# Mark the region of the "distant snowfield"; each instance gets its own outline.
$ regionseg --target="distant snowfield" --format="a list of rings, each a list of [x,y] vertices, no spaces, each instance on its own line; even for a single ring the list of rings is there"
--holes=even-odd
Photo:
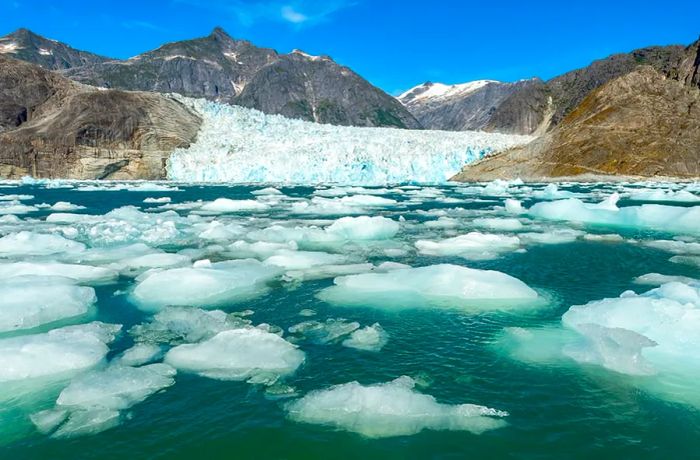
[[[534,137],[478,132],[455,132],[385,128],[367,128],[332,126],[288,119],[278,115],[270,115],[251,109],[178,96],[173,96],[194,109],[203,117],[203,123],[195,143],[188,148],[175,150],[171,155],[167,168],[168,178],[174,181],[307,184],[330,183],[373,185],[413,182],[418,183],[444,183],[466,165],[482,158],[486,155],[530,142]]]

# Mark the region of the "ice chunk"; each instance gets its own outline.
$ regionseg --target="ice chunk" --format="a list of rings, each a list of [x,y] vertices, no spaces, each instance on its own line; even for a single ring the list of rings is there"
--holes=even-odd
[[[118,273],[114,270],[101,267],[95,267],[87,265],[69,264],[47,262],[43,263],[39,262],[16,262],[12,263],[0,263],[0,278],[9,278],[19,276],[53,276],[69,278],[83,284],[102,284],[114,281],[118,277]]]
[[[490,234],[485,234],[478,232],[471,232],[467,234],[438,241],[420,240],[415,243],[416,247],[421,254],[441,257],[452,256],[457,256],[473,260],[486,260],[496,258],[502,253],[514,251],[520,247],[520,238],[513,236],[509,236]]]
[[[160,204],[169,203],[172,201],[171,197],[160,197],[158,198],[150,197],[144,199],[143,202],[147,204]]]
[[[700,281],[689,277],[681,276],[677,276],[665,275],[657,273],[649,273],[635,278],[633,282],[637,284],[645,285],[660,286],[667,283],[672,282],[678,282],[688,284]]]
[[[530,215],[545,219],[578,222],[595,225],[601,225],[626,228],[633,228],[641,230],[654,230],[675,233],[700,234],[700,206],[692,207],[679,207],[663,205],[646,204],[641,206],[631,206],[620,208],[616,207],[617,196],[613,195],[599,204],[587,204],[576,198],[551,202],[543,202],[533,205],[528,211]]]
[[[186,344],[175,347],[166,354],[165,362],[181,370],[220,380],[247,380],[265,374],[271,374],[277,376],[284,376],[294,373],[304,360],[304,353],[278,335],[255,328],[246,328],[223,331],[206,341],[198,344]]]
[[[343,346],[369,351],[380,351],[388,341],[388,335],[381,326],[380,324],[376,323],[373,325],[354,331],[349,338],[342,342]]]
[[[302,398],[287,405],[288,415],[293,421],[332,426],[373,438],[414,435],[425,429],[438,430],[468,431],[477,434],[506,425],[501,418],[507,416],[506,412],[471,404],[450,405],[438,403],[432,396],[419,393],[414,388],[416,383],[411,377],[403,376],[391,382],[369,385],[353,382],[334,386],[324,390],[313,391]]]
[[[517,200],[513,199],[505,199],[505,209],[507,213],[517,215],[525,213],[525,209],[522,206],[521,202]]]
[[[41,256],[65,253],[74,253],[84,251],[85,245],[62,237],[57,235],[35,233],[26,231],[22,231],[18,233],[13,233],[0,238],[0,257],[12,257]]]
[[[477,218],[472,221],[472,224],[477,227],[484,228],[496,231],[517,231],[523,229],[523,224],[518,219],[510,218]]]
[[[335,285],[320,292],[319,298],[332,304],[352,306],[370,306],[393,309],[411,307],[455,308],[474,311],[497,309],[507,309],[531,306],[540,300],[538,294],[521,281],[501,272],[474,269],[446,264],[415,268],[399,269],[383,273],[371,273],[339,277],[334,280]]]
[[[399,224],[393,220],[380,216],[371,217],[365,216],[357,217],[344,217],[337,220],[331,225],[325,229],[327,233],[340,239],[360,241],[367,240],[380,240],[393,238],[399,230]]]
[[[324,322],[316,321],[305,321],[288,328],[289,332],[309,340],[313,343],[320,344],[332,343],[337,341],[356,331],[360,328],[360,323],[348,321],[341,319],[329,319]]]
[[[554,230],[547,232],[538,233],[534,232],[522,233],[518,235],[526,244],[561,244],[574,242],[580,237],[584,235],[584,232],[571,229],[561,229],[559,230]]]
[[[85,207],[68,202],[62,201],[58,201],[49,208],[53,211],[61,212],[65,212],[85,209]]]
[[[84,315],[96,300],[94,289],[75,285],[74,281],[66,278],[33,276],[21,276],[0,280],[0,332],[4,332],[23,329],[28,329],[63,319]]]
[[[191,259],[184,255],[168,253],[154,253],[123,259],[112,265],[111,268],[117,269],[123,274],[133,276],[153,268],[163,268],[163,269],[186,266],[191,264]]]
[[[341,255],[315,251],[302,251],[278,250],[276,254],[266,259],[264,263],[282,268],[286,270],[302,270],[322,265],[335,265],[347,262],[347,257]]]
[[[666,191],[662,190],[641,190],[634,192],[630,195],[629,199],[635,201],[669,202],[687,202],[691,203],[696,202],[700,202],[700,196],[694,194],[685,190],[674,191],[670,190]]]
[[[157,313],[151,322],[134,326],[129,332],[139,343],[152,344],[170,344],[193,343],[208,339],[223,331],[247,326],[251,322],[236,316],[227,314],[220,310],[205,311],[201,309],[189,307],[168,307]]]
[[[245,241],[240,240],[235,242],[228,246],[228,253],[237,258],[254,258],[263,259],[274,255],[281,250],[293,251],[297,249],[297,244],[293,241],[286,243],[279,243],[259,241],[254,243],[250,243]]]
[[[95,434],[117,426],[120,421],[120,412],[136,405],[155,393],[173,385],[175,370],[170,366],[163,364],[153,364],[137,368],[126,366],[115,365],[74,378],[71,382],[60,394],[56,402],[56,408],[52,411],[44,411],[31,417],[41,432],[48,433],[54,430],[53,437],[64,438]]]
[[[121,328],[119,325],[95,322],[84,325],[72,326],[52,330],[47,333],[0,339],[0,382],[15,381],[57,375],[62,375],[91,367],[100,362],[108,352],[107,344],[113,340]]]
[[[214,201],[206,203],[201,206],[200,210],[207,213],[217,214],[256,211],[265,211],[270,207],[266,204],[255,200],[233,200],[225,198],[219,198]]]
[[[267,283],[279,275],[279,269],[270,265],[264,265],[257,260],[247,259],[213,264],[209,267],[195,268],[175,268],[148,274],[135,286],[130,298],[139,308],[149,311],[156,311],[167,306],[217,307],[257,297],[268,291]]]
[[[137,343],[131,348],[123,352],[121,356],[118,359],[118,364],[126,366],[139,366],[153,362],[161,358],[164,354],[162,348],[158,345],[146,343]]]

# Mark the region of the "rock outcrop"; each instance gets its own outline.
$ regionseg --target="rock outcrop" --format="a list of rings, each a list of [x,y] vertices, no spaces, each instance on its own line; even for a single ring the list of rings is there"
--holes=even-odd
[[[57,74],[28,63],[0,55],[0,177],[17,178],[28,174],[36,177],[90,179],[153,179],[165,177],[165,162],[173,149],[186,146],[195,140],[201,121],[199,116],[172,97],[155,93],[100,90],[73,82]]]

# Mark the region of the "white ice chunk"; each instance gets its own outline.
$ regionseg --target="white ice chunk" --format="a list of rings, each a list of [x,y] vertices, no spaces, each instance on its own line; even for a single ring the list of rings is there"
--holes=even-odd
[[[200,210],[207,213],[217,214],[256,211],[263,211],[268,209],[270,205],[254,200],[235,200],[224,198],[219,198],[214,201],[206,203],[201,206]]]
[[[220,332],[212,338],[199,344],[186,344],[175,347],[166,354],[165,362],[181,370],[220,380],[246,380],[264,374],[270,374],[281,377],[294,373],[304,360],[304,353],[278,335],[255,328],[245,328]]]
[[[470,232],[470,233],[438,241],[420,240],[415,243],[416,247],[421,254],[440,257],[453,256],[457,256],[472,260],[486,260],[498,257],[500,254],[514,251],[520,247],[520,240],[518,237],[492,234],[485,234],[478,232]]]
[[[62,375],[91,367],[99,363],[109,351],[107,346],[121,329],[120,325],[108,324],[95,322],[84,325],[71,326],[53,330],[47,333],[0,339],[0,382],[15,381],[57,375]]]
[[[19,276],[53,276],[69,278],[79,283],[88,284],[102,284],[112,282],[118,277],[118,273],[114,270],[107,268],[86,265],[55,263],[50,262],[16,262],[12,263],[0,263],[0,278],[9,278]]]
[[[502,418],[509,414],[482,406],[470,404],[451,405],[438,403],[434,397],[420,393],[415,390],[415,381],[409,377],[404,376],[390,382],[371,385],[362,385],[357,382],[342,384],[323,390],[312,391],[302,398],[289,404],[287,408],[289,416],[293,421],[331,426],[373,438],[414,435],[425,429],[436,430],[468,431],[477,434],[506,425]]]
[[[279,274],[279,269],[273,266],[263,264],[255,260],[247,259],[214,264],[210,267],[194,268],[176,268],[153,273],[140,280],[132,292],[131,299],[139,308],[149,311],[156,311],[167,306],[217,307],[256,297],[268,291],[267,283]]]
[[[4,332],[23,329],[28,329],[63,319],[71,318],[85,314],[96,300],[94,289],[75,285],[74,281],[66,278],[33,276],[21,276],[0,280],[0,332]]]
[[[371,273],[339,277],[334,280],[335,286],[323,290],[318,296],[323,300],[337,305],[358,306],[370,306],[393,309],[411,307],[455,308],[474,311],[497,309],[508,309],[520,307],[531,306],[540,300],[538,294],[521,281],[501,272],[474,269],[453,265],[443,264],[423,267],[393,270],[386,273]]]
[[[374,324],[357,330],[352,333],[349,338],[342,342],[343,346],[369,351],[380,351],[388,341],[388,335],[379,323]]]
[[[26,231],[22,231],[17,233],[13,233],[0,238],[0,257],[10,257],[41,256],[65,253],[74,253],[84,251],[85,245],[65,238],[58,235],[34,233]]]

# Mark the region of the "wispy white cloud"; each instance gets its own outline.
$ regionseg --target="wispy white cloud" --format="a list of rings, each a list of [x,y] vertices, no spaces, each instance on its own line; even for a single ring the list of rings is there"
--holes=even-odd
[[[328,0],[324,1],[306,0],[273,0],[269,1],[249,0],[211,0],[207,1],[193,0],[175,0],[179,2],[202,8],[214,10],[228,14],[242,26],[249,27],[262,22],[277,22],[289,24],[297,28],[314,25],[326,21],[335,13],[340,10],[356,5],[359,0]]]

